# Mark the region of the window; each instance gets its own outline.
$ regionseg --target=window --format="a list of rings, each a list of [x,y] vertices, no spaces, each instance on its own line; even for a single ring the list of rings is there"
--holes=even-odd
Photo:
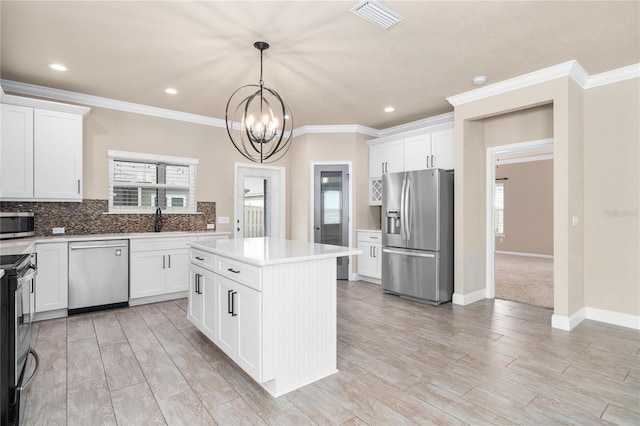
[[[109,212],[116,213],[153,213],[159,206],[164,212],[173,213],[196,213],[195,178],[197,159],[117,151],[110,151],[108,152],[109,160]]]
[[[494,208],[494,216],[495,236],[504,236],[504,183],[495,183]]]

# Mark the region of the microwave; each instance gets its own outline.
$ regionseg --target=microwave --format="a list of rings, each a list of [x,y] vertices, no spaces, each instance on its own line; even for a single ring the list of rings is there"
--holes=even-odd
[[[35,227],[34,212],[0,212],[0,239],[30,237],[35,235]]]

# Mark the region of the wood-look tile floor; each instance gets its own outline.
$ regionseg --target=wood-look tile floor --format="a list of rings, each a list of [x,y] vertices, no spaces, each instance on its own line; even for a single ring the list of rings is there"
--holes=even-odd
[[[383,294],[379,286],[362,282],[338,281],[338,373],[274,400],[186,320],[186,299],[39,322],[35,346],[41,357],[41,370],[27,393],[24,425],[140,425],[261,424],[284,425],[313,424],[325,425],[486,424],[640,424],[640,332],[586,320],[570,333],[550,328],[551,310],[500,300],[486,300],[464,307],[453,305],[429,306]]]

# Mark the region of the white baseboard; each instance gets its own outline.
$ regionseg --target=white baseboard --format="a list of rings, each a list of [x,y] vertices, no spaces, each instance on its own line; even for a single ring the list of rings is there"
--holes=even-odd
[[[552,327],[568,331],[574,328],[584,320],[587,319],[609,324],[633,329],[640,330],[640,316],[595,308],[585,307],[580,309],[568,317],[554,314],[552,317]]]
[[[552,259],[555,257],[552,255],[539,254],[531,253],[518,252],[508,251],[500,251],[496,250],[495,253],[496,254],[513,255],[517,256],[534,257],[541,258]]]
[[[485,288],[469,293],[464,294],[458,293],[454,293],[452,299],[452,303],[455,304],[464,306],[478,301],[486,298],[486,290]]]
[[[606,310],[596,308],[586,307],[586,318],[592,320],[614,325],[640,330],[640,316],[622,313]]]
[[[381,279],[376,278],[363,275],[356,274],[358,280],[369,282],[374,284],[381,285]]]
[[[188,291],[182,291],[184,292],[179,292],[139,298],[129,300],[129,306],[135,306],[145,304],[154,303],[184,298],[188,297]]]

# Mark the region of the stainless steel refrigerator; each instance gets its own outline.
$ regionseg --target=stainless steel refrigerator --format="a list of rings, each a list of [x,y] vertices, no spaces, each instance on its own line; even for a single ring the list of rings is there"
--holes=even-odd
[[[383,174],[382,221],[382,285],[384,292],[406,296],[435,304],[443,303],[451,300],[453,292],[453,172],[440,169],[429,169],[417,171]]]

